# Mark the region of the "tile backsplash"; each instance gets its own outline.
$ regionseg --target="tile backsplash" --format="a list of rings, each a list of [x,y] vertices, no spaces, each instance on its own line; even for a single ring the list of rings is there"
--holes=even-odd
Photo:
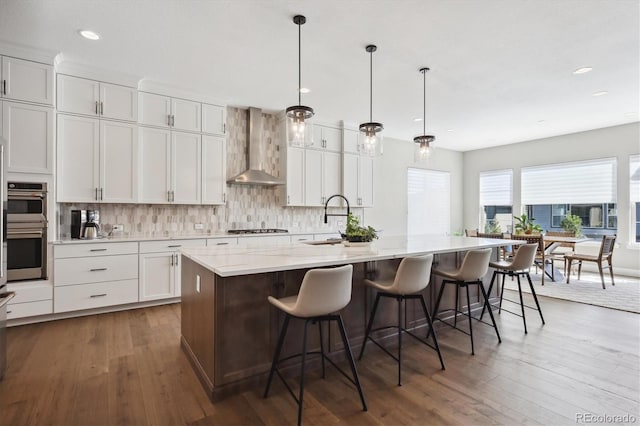
[[[283,207],[281,199],[281,189],[277,187],[236,185],[227,185],[227,204],[218,206],[199,205],[113,204],[80,204],[58,203],[59,238],[69,237],[70,229],[70,210],[75,209],[99,209],[101,226],[104,233],[111,232],[113,225],[120,224],[124,225],[124,235],[146,237],[223,233],[229,229],[256,228],[282,228],[292,231],[311,232],[334,231],[345,228],[346,217],[329,217],[329,224],[324,224],[324,212],[323,208]],[[245,170],[247,163],[247,110],[229,107],[227,111],[227,179]],[[277,116],[263,113],[263,131],[262,136],[265,143],[263,168],[271,174],[279,177],[280,165],[280,156],[277,137]],[[330,213],[344,213],[345,209],[331,208]],[[362,216],[362,209],[355,209],[353,213]],[[195,224],[203,224],[202,229],[196,231]]]

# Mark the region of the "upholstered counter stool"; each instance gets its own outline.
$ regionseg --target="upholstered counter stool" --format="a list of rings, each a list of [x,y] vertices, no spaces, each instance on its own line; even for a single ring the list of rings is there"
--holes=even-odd
[[[433,258],[433,254],[403,258],[392,282],[380,282],[365,280],[366,285],[377,290],[376,297],[370,317],[361,349],[359,359],[362,359],[368,339],[370,340],[396,361],[398,365],[398,386],[401,386],[402,348],[402,333],[404,332],[436,351],[443,371],[445,368],[435,332],[433,332],[433,346],[402,326],[402,302],[408,299],[416,299],[420,301],[426,320],[431,332],[434,327],[423,296],[420,292],[426,288],[429,282]],[[397,299],[398,307],[398,324],[372,329],[378,305],[381,297]],[[370,336],[371,332],[397,327],[398,347],[397,357]]]
[[[525,335],[527,332],[527,327],[525,313],[525,307],[538,310],[543,326],[545,323],[542,312],[530,277],[529,270],[535,261],[536,253],[538,249],[538,242],[531,244],[525,244],[518,247],[515,255],[512,261],[505,261],[491,262],[488,266],[495,268],[489,288],[488,293],[490,295],[497,275],[502,275],[502,284],[500,293],[499,314],[503,310],[502,305],[504,292],[505,276],[517,277],[518,290],[519,294],[519,303],[521,307],[521,314],[504,309],[505,311],[522,317],[523,321]],[[520,276],[526,276],[533,297],[536,305],[535,308],[524,304],[522,293]],[[486,306],[484,306],[480,318],[482,319]],[[513,303],[518,303],[511,300],[507,299],[506,300]]]
[[[491,248],[472,250],[467,252],[459,269],[453,271],[437,269],[433,270],[434,274],[444,277],[437,299],[434,314],[434,320],[439,320],[457,330],[469,335],[471,339],[472,356],[474,353],[474,346],[472,320],[474,319],[482,323],[479,318],[475,318],[471,316],[471,302],[469,292],[469,286],[476,285],[482,295],[485,307],[489,307],[489,313],[491,318],[492,324],[484,323],[492,326],[495,330],[499,342],[501,343],[500,335],[494,318],[493,313],[488,305],[488,298],[482,282],[482,277],[487,273],[491,254]],[[454,320],[454,325],[437,317],[442,297],[444,292],[445,286],[451,284],[456,285],[456,294],[455,309],[451,309],[443,310],[442,312],[453,310],[455,311]],[[465,288],[467,297],[467,314],[458,311],[459,301],[459,288]],[[463,315],[468,317],[469,325],[469,333],[457,327],[457,318],[458,314]],[[431,331],[429,331],[428,338]]]
[[[265,399],[268,395],[274,372],[280,377],[286,387],[298,404],[298,425],[301,424],[303,403],[305,363],[308,354],[320,354],[322,362],[322,376],[325,377],[324,360],[328,361],[356,386],[363,406],[363,410],[367,411],[365,399],[360,383],[358,374],[341,316],[336,312],[344,308],[351,301],[353,265],[346,265],[341,267],[321,269],[311,269],[305,273],[298,295],[279,299],[269,296],[268,301],[286,314],[277,344],[264,395]],[[333,361],[324,354],[322,331],[322,321],[336,321],[342,338],[345,352],[349,362],[353,378],[344,373]],[[291,318],[301,319],[305,321],[301,353],[280,360],[280,354]],[[301,368],[299,393],[297,397],[278,370],[279,363],[301,355]],[[318,323],[320,335],[320,352],[307,352],[307,341],[309,325]]]

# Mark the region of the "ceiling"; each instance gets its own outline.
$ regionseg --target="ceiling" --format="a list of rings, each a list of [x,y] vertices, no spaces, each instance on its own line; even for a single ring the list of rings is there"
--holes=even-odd
[[[384,136],[409,141],[422,131],[422,123],[413,120],[423,116],[423,80],[418,68],[431,67],[426,76],[426,132],[436,136],[435,147],[464,151],[639,121],[640,103],[640,3],[636,0],[508,0],[207,0],[0,0],[0,41],[62,53],[63,60],[138,76],[185,90],[209,95],[238,107],[255,106],[274,113],[297,103],[297,27],[291,20],[298,12],[308,18],[302,29],[302,85],[312,91],[302,96],[302,103],[315,108],[317,120],[342,120],[356,124],[369,120],[369,54],[364,50],[367,43],[379,46],[373,57],[373,120],[385,124]],[[94,43],[78,36],[79,29],[91,29],[103,37]],[[589,73],[573,75],[574,69],[592,67]],[[608,91],[604,96],[591,96],[597,91]]]

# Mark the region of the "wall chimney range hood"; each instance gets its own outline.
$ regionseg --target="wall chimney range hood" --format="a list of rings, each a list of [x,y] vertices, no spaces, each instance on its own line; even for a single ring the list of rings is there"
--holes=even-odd
[[[267,145],[261,139],[263,123],[261,109],[250,107],[248,110],[248,139],[247,162],[247,170],[227,180],[227,184],[257,185],[272,186],[286,184],[283,180],[264,171],[264,163]]]

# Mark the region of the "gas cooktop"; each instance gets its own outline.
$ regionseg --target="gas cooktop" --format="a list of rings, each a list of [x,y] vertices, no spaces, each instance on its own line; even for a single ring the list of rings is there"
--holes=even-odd
[[[233,234],[254,234],[275,233],[288,233],[288,230],[284,229],[266,228],[260,228],[258,229],[232,229],[227,231],[228,233]]]

